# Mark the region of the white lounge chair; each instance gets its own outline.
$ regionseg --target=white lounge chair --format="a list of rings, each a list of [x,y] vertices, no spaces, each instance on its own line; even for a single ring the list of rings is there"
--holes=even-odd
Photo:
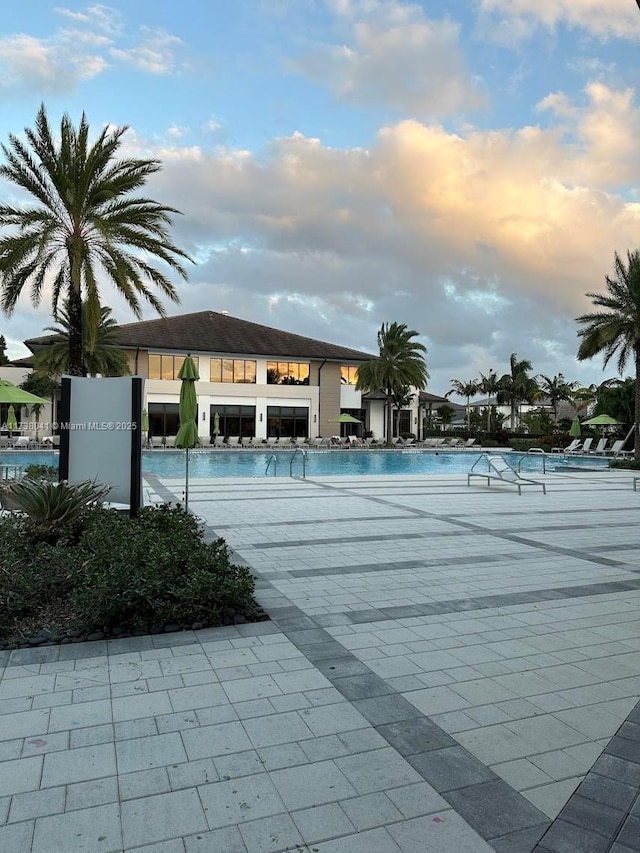
[[[543,483],[524,478],[513,468],[512,468],[502,456],[491,456],[487,454],[483,454],[475,463],[468,475],[468,487],[472,477],[480,477],[487,480],[487,485],[490,486],[492,480],[506,483],[517,487],[520,495],[522,486],[537,486],[542,488],[544,494],[546,494],[546,485]],[[487,471],[478,471],[474,470],[476,465],[481,462],[487,463]]]
[[[303,436],[298,436],[295,440],[295,446],[298,447],[305,448],[309,446],[309,443],[307,438]]]
[[[259,447],[263,446],[264,442],[264,439],[255,436],[251,438],[251,443],[250,445],[252,448]]]
[[[599,455],[604,455],[606,452],[606,447],[608,440],[607,438],[600,438],[594,450],[591,451],[592,454]]]
[[[584,440],[584,442],[581,447],[574,451],[570,451],[573,453],[586,454],[590,453],[590,449],[593,442],[593,437],[589,437]]]
[[[241,440],[241,447],[244,448],[251,446],[251,441],[252,441],[251,437],[242,437]]]
[[[277,446],[290,447],[292,444],[292,438],[289,436],[280,436],[277,442]]]
[[[580,450],[582,446],[582,443],[580,439],[573,439],[570,444],[566,447],[552,447],[552,453],[574,453]]]
[[[625,443],[625,439],[615,440],[610,450],[605,454],[613,458],[617,458],[621,457],[624,458],[629,457],[634,455],[634,451],[626,451],[622,449]]]
[[[278,438],[274,436],[269,436],[271,437],[267,437],[266,441],[267,447],[275,447],[278,441]]]
[[[220,448],[224,447],[224,436],[218,435],[213,438],[212,444],[216,448]]]
[[[229,436],[227,439],[227,447],[231,447],[236,448],[239,446],[240,437],[238,436]]]

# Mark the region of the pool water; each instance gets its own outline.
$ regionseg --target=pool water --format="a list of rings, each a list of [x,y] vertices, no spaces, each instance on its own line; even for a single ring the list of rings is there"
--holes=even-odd
[[[346,450],[313,451],[306,451],[306,473],[309,478],[339,475],[424,475],[467,474],[482,452],[469,451],[438,452],[415,450]],[[190,451],[189,462],[189,478],[240,477],[264,477],[270,457],[275,457],[276,476],[289,476],[293,451],[266,452],[253,450],[236,451],[228,450],[213,451]],[[143,473],[166,478],[179,478],[185,475],[185,453],[179,450],[143,451]],[[0,456],[0,466],[26,466],[30,464],[58,465],[58,453],[50,451],[5,451]],[[545,468],[549,472],[576,469],[607,470],[609,460],[573,456],[567,459],[560,455],[547,455]],[[522,458],[521,469],[523,473],[541,472],[543,459],[538,455],[523,456],[517,452],[507,456],[511,465],[517,468]],[[300,476],[302,472],[302,458],[299,452],[293,464],[293,475]],[[274,472],[273,460],[269,468],[270,477]]]

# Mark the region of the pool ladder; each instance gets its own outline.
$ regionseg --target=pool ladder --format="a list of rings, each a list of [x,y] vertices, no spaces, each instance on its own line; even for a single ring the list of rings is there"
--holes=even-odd
[[[546,473],[546,458],[548,454],[541,448],[530,448],[519,460],[517,469],[520,474],[523,460],[529,455],[533,455],[542,456],[542,473]]]
[[[293,466],[297,456],[300,455],[302,460],[302,479],[306,479],[306,463],[307,455],[306,451],[301,448],[296,448],[296,449],[291,458],[290,463],[290,477],[293,478],[294,477],[293,470]]]
[[[296,448],[290,459],[290,477],[294,479],[293,467],[297,457],[300,456],[302,460],[302,479],[306,479],[306,465],[307,453],[301,448]],[[273,477],[277,476],[277,457],[275,454],[271,454],[267,462],[267,465],[265,471],[265,476],[268,475],[273,462]]]

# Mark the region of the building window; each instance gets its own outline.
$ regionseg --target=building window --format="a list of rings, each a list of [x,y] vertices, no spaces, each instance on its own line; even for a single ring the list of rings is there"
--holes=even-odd
[[[267,436],[271,437],[275,436],[280,437],[308,437],[308,432],[309,410],[305,407],[299,407],[269,406],[267,409]]]
[[[251,437],[255,436],[255,406],[227,405],[218,405],[212,404],[210,408],[210,434],[212,441],[216,436],[230,436]]]
[[[309,385],[310,363],[268,361],[267,364],[267,384],[288,385]]]
[[[255,384],[256,380],[256,360],[213,358],[210,361],[210,381],[214,382],[244,384]]]
[[[351,385],[355,386],[357,382],[358,374],[358,368],[355,366],[341,366],[341,384]]]
[[[177,403],[148,403],[149,429],[149,435],[157,437],[169,436],[173,436],[177,435],[179,424],[179,407]]]
[[[172,355],[149,354],[148,361],[148,379],[177,380],[180,369],[186,356]],[[199,356],[192,356],[195,366],[199,370]]]

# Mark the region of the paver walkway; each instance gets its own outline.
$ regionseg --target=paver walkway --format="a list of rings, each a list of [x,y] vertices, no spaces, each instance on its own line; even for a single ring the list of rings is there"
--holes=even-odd
[[[630,472],[547,475],[548,494],[466,484],[466,477],[358,478],[194,481],[189,503],[258,575],[258,598],[274,619],[270,623],[4,653],[0,696],[0,850],[15,853],[104,853],[108,851],[264,853],[291,850],[324,853],[543,853],[640,851],[640,712],[640,497],[632,490]],[[153,481],[159,496],[181,496],[181,483]]]

